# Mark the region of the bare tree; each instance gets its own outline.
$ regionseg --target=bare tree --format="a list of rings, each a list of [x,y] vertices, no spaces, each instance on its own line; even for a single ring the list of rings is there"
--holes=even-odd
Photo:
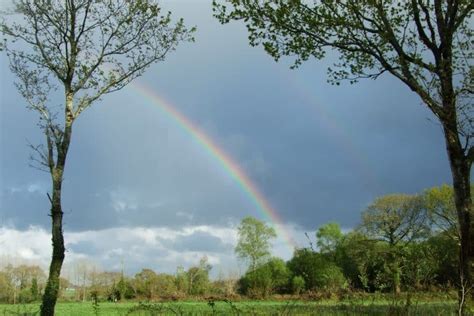
[[[12,13],[4,16],[0,25],[4,40],[2,46],[9,58],[11,71],[18,77],[16,84],[18,90],[28,103],[28,107],[39,115],[39,125],[46,138],[46,143],[38,146],[32,146],[37,167],[47,171],[51,174],[52,190],[48,195],[51,205],[53,251],[48,280],[41,308],[41,315],[53,315],[58,293],[60,273],[65,254],[62,223],[63,215],[61,204],[61,195],[64,172],[74,124],[81,113],[106,94],[119,90],[143,73],[151,64],[160,61],[182,41],[191,41],[194,29],[185,28],[182,20],[172,22],[170,13],[163,14],[155,0],[139,0],[135,1],[119,0],[18,0],[13,2],[14,8]],[[59,89],[65,99],[60,106],[52,106],[52,94]]]

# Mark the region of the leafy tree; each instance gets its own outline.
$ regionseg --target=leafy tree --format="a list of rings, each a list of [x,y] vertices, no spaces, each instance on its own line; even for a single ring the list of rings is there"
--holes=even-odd
[[[459,241],[460,239],[460,230],[457,216],[454,196],[454,192],[452,187],[445,184],[438,187],[435,187],[425,190],[423,195],[424,201],[424,206],[427,210],[430,219],[434,227],[439,230],[444,231],[453,238]],[[471,192],[474,190],[473,186],[471,184]]]
[[[333,262],[323,255],[306,248],[295,250],[293,258],[288,262],[288,266],[293,275],[300,276],[304,279],[307,290],[321,289],[325,289],[333,291],[345,287],[347,283],[341,269]]]
[[[319,228],[316,233],[317,243],[318,249],[319,247],[319,252],[331,256],[335,259],[336,255],[336,250],[343,240],[344,236],[342,232],[338,223],[331,222],[324,225]]]
[[[162,61],[169,52],[173,51],[180,42],[191,40],[192,29],[187,29],[181,20],[173,25],[169,13],[162,15],[160,7],[154,0],[129,1],[123,0],[107,0],[103,1],[89,0],[15,0],[13,12],[22,18],[3,19],[0,25],[0,30],[5,39],[2,47],[6,52],[10,60],[11,71],[18,77],[17,86],[18,90],[28,103],[28,107],[39,115],[39,124],[46,139],[46,146],[32,146],[36,154],[34,158],[40,168],[50,173],[52,182],[51,209],[53,251],[48,280],[41,307],[41,315],[53,315],[59,288],[59,277],[65,254],[62,220],[63,216],[61,201],[62,186],[68,152],[71,142],[73,126],[80,114],[105,95],[120,89],[139,76],[154,62]],[[51,101],[52,92],[62,87],[64,97],[63,106],[57,110],[56,101]]]
[[[188,281],[185,269],[181,266],[178,266],[177,268],[175,280],[176,287],[178,291],[179,292],[183,295],[187,294],[189,286],[188,285]]]
[[[370,237],[377,240],[388,242],[389,250],[387,257],[390,265],[389,269],[392,273],[393,289],[395,293],[400,293],[400,281],[401,269],[400,265],[401,249],[409,242],[426,235],[427,228],[426,221],[426,213],[422,207],[421,199],[417,196],[398,194],[393,194],[377,198],[367,209],[362,215],[362,220],[361,229]]]
[[[187,272],[188,286],[188,294],[193,295],[201,295],[205,294],[208,290],[210,285],[209,277],[209,273],[212,267],[208,262],[207,257],[202,257],[200,261],[198,266],[193,267],[189,268]]]
[[[323,59],[329,50],[335,51],[340,55],[333,67],[328,69],[331,82],[339,84],[341,80],[348,80],[352,83],[363,78],[376,79],[383,74],[389,74],[398,79],[417,95],[438,119],[442,127],[451,169],[454,189],[454,197],[461,234],[460,269],[461,284],[460,303],[471,286],[472,261],[474,256],[474,228],[470,182],[470,173],[474,155],[473,139],[474,129],[472,94],[474,90],[472,61],[474,54],[472,47],[472,18],[474,3],[468,0],[375,0],[307,1],[297,0],[285,1],[279,0],[259,1],[235,0],[219,1],[214,0],[213,5],[216,17],[224,24],[236,19],[243,21],[248,29],[250,45],[261,45],[276,60],[283,56],[296,56],[295,67],[310,58]]]
[[[457,272],[459,269],[459,262],[454,255],[457,253],[460,243],[445,232],[440,232],[440,233],[429,238],[426,242],[430,251],[428,253],[429,257],[427,258],[430,263],[436,267],[436,274],[433,280],[438,285],[444,287],[448,287],[459,282],[457,276]]]
[[[173,275],[165,274],[162,273],[157,275],[155,280],[156,292],[158,296],[165,298],[169,298],[176,294],[177,290],[176,284],[175,282],[175,278]]]
[[[360,231],[353,231],[346,234],[338,249],[338,256],[336,260],[337,265],[341,268],[345,276],[352,287],[362,289],[368,291],[382,290],[380,280],[383,273],[384,259],[381,253],[385,253],[387,248],[384,242],[375,241],[370,239]]]
[[[31,293],[31,287],[34,280],[39,281],[37,280],[43,281],[45,277],[44,273],[39,266],[32,266],[21,264],[22,265],[15,266],[9,265],[5,267],[4,271],[8,280],[9,288],[11,295],[11,300],[14,304],[18,302],[24,303],[31,302],[33,299]]]
[[[143,269],[135,275],[134,281],[136,293],[140,296],[144,297],[150,300],[154,298],[154,294],[156,291],[156,284],[157,274],[153,270],[149,269]]]
[[[248,260],[250,265],[250,270],[254,270],[270,256],[270,240],[276,237],[276,233],[274,229],[268,226],[264,223],[252,217],[245,217],[241,222],[238,228],[238,234],[239,238],[235,251],[239,258]]]
[[[11,302],[11,297],[12,299],[14,289],[12,284],[10,276],[9,276],[7,271],[0,271],[0,302],[7,303]]]
[[[117,300],[131,299],[135,297],[134,290],[131,284],[130,280],[127,279],[122,275],[119,281],[113,290],[114,298],[119,299]]]
[[[305,289],[305,281],[303,277],[301,276],[295,276],[293,278],[292,277],[291,286],[293,294],[298,295]]]
[[[422,202],[418,196],[402,194],[390,194],[375,199],[373,203],[363,212],[361,228],[369,237],[387,242],[390,246],[394,246],[404,241],[411,241],[425,236],[427,232],[426,213],[423,207]]]
[[[438,258],[434,257],[434,249],[432,249],[431,244],[425,240],[420,242],[410,244],[404,249],[402,263],[404,274],[403,272],[401,283],[405,285],[408,288],[413,289],[418,291],[423,289],[427,289],[429,285],[433,284],[433,279],[435,278],[439,268]]]
[[[269,261],[259,266],[253,270],[249,270],[239,281],[241,293],[258,298],[266,297],[276,292],[281,293],[286,292],[289,281],[290,272],[283,260],[279,258],[271,258]]]

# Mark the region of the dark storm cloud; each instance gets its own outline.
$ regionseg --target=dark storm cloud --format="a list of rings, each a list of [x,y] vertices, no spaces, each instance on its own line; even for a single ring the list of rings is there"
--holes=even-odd
[[[451,181],[441,133],[432,116],[408,90],[395,80],[386,78],[376,81],[364,81],[356,85],[329,86],[326,82],[325,62],[308,62],[295,71],[288,68],[289,60],[276,63],[259,48],[249,48],[244,27],[236,24],[222,26],[211,17],[210,6],[202,3],[166,4],[188,23],[198,25],[196,43],[183,45],[163,63],[151,68],[137,84],[145,84],[165,98],[205,132],[241,166],[287,223],[294,223],[306,230],[312,230],[329,220],[339,221],[345,227],[356,226],[361,211],[376,196],[392,192],[418,192],[425,188]],[[184,130],[151,102],[139,94],[131,86],[107,97],[83,114],[75,126],[64,186],[65,229],[69,232],[117,227],[150,226],[176,227],[206,224],[226,225],[237,222],[245,215],[261,216],[251,200],[218,162]],[[34,115],[26,111],[12,84],[12,79],[2,55],[1,134],[1,188],[0,215],[3,221],[23,229],[31,224],[48,227],[48,204],[45,195],[23,191],[9,194],[11,187],[26,187],[32,183],[48,183],[48,176],[28,167],[26,139],[34,143],[41,142]],[[213,238],[202,236],[200,241],[185,237],[176,247],[201,248]]]

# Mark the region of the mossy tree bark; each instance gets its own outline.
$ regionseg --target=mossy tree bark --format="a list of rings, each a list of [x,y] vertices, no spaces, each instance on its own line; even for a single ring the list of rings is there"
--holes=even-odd
[[[52,258],[49,270],[49,274],[45,290],[42,300],[41,311],[41,316],[53,315],[60,288],[60,275],[62,266],[65,256],[65,249],[63,231],[63,215],[61,199],[62,195],[62,187],[64,170],[69,147],[71,141],[72,127],[74,120],[72,109],[73,109],[73,93],[67,90],[66,95],[65,125],[63,137],[54,142],[49,132],[46,132],[48,149],[48,159],[51,177],[52,177],[52,197],[50,197],[51,209],[52,231],[52,247],[53,245]],[[53,159],[56,151],[57,158]]]

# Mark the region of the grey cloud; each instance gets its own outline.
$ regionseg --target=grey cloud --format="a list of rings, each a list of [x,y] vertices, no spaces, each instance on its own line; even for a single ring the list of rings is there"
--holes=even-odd
[[[207,134],[236,161],[286,222],[298,224],[305,230],[312,230],[329,220],[338,221],[347,228],[357,224],[361,211],[377,195],[393,192],[418,192],[424,188],[451,181],[440,129],[428,119],[433,117],[408,90],[395,80],[387,78],[376,81],[364,81],[352,86],[332,87],[326,83],[325,62],[308,62],[296,70],[288,70],[288,59],[276,64],[259,48],[248,47],[245,29],[236,24],[221,26],[213,17],[208,3],[166,3],[176,16],[183,16],[188,23],[198,25],[197,42],[179,48],[167,61],[151,68],[137,83],[146,85],[167,100]],[[209,153],[153,102],[138,94],[132,86],[106,97],[83,114],[75,126],[64,186],[65,230],[71,232],[119,227],[152,226],[178,227],[203,224],[226,225],[237,222],[245,215],[262,216],[249,197]],[[46,196],[30,194],[8,195],[7,188],[38,182],[49,182],[48,176],[28,167],[26,139],[39,144],[43,136],[38,133],[35,116],[22,107],[23,102],[15,92],[3,55],[0,61],[2,69],[0,159],[0,217],[20,228],[33,224],[49,228],[48,205]],[[194,241],[185,239],[180,246],[184,247]]]
[[[206,232],[199,232],[199,231],[189,235],[180,236],[168,244],[167,245],[168,247],[177,251],[187,251],[210,252],[217,252],[224,253],[228,252],[232,253],[233,249],[233,246],[223,242],[220,238],[213,236]]]

